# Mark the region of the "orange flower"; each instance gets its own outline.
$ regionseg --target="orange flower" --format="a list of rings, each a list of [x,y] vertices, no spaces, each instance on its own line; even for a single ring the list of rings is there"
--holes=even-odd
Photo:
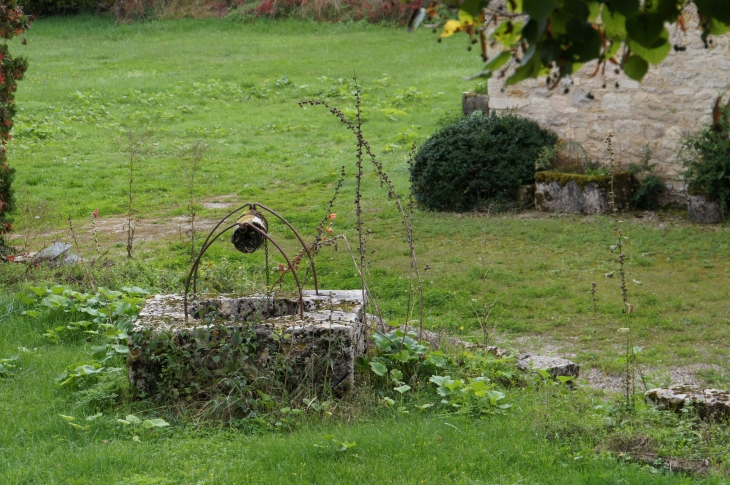
[[[328,215],[328,219],[333,220],[337,219],[336,218],[336,213],[332,213]]]

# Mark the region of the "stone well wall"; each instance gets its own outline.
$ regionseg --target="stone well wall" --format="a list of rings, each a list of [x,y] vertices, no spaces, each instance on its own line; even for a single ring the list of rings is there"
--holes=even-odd
[[[711,119],[712,106],[716,98],[730,87],[730,36],[713,37],[711,45],[705,50],[698,31],[690,30],[681,36],[687,48],[684,52],[672,51],[659,66],[652,66],[642,83],[631,80],[621,73],[617,75],[612,64],[608,64],[605,76],[590,77],[595,70],[596,62],[587,63],[573,79],[573,84],[567,79],[558,87],[551,90],[546,87],[545,80],[531,80],[504,88],[504,79],[489,79],[490,111],[499,112],[510,110],[539,122],[541,126],[555,131],[561,138],[583,144],[591,158],[603,163],[607,162],[604,140],[610,128],[615,132],[614,145],[617,161],[624,165],[640,160],[643,146],[648,142],[654,150],[652,162],[659,163],[661,175],[673,191],[681,191],[683,187],[677,155],[680,138],[685,133],[696,131]],[[679,42],[681,31],[675,34],[673,26],[670,30],[672,43]],[[490,57],[499,52],[495,49],[490,49]],[[689,25],[696,25],[696,19],[691,19]],[[564,93],[566,86],[570,93]],[[605,79],[606,88],[602,88]]]

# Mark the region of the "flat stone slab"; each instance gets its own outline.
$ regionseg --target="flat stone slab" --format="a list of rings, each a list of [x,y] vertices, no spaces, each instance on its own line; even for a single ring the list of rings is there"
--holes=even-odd
[[[712,201],[703,196],[691,195],[688,198],[688,215],[691,221],[698,223],[709,224],[715,224],[723,221],[723,216],[721,204],[716,201]]]
[[[480,111],[484,116],[489,114],[489,95],[480,94],[473,92],[464,92],[462,95],[462,108],[464,116],[470,116],[476,111]]]
[[[436,349],[440,349],[446,346],[462,347],[468,349],[480,349],[485,350],[497,357],[501,358],[513,355],[511,351],[493,346],[489,346],[484,344],[466,341],[460,338],[447,336],[447,335],[426,330],[423,330],[422,333],[416,328],[411,327],[410,330],[416,332],[416,337],[420,336],[423,340]]]
[[[519,355],[517,362],[518,368],[524,371],[535,371],[539,369],[547,371],[554,380],[559,376],[572,377],[577,378],[579,375],[579,365],[567,359],[556,357],[541,356],[529,353]]]
[[[705,419],[712,417],[726,417],[730,416],[730,391],[715,389],[701,389],[696,387],[684,385],[678,385],[667,388],[656,388],[646,391],[645,396],[646,402],[654,405],[662,409],[677,411],[681,410],[685,406],[689,404],[693,405],[698,411],[701,417]]]
[[[73,264],[77,263],[82,260],[79,256],[70,252],[72,245],[67,243],[59,242],[54,242],[53,244],[34,254],[31,261],[35,264],[44,263],[48,263],[52,265]],[[19,262],[16,258],[16,262]]]
[[[184,298],[180,294],[154,295],[147,300],[130,332],[130,351],[127,363],[130,381],[139,393],[150,397],[158,392],[160,379],[167,379],[165,386],[170,387],[170,361],[156,341],[165,342],[171,349],[183,349],[193,368],[214,376],[255,378],[250,375],[254,366],[261,374],[283,365],[292,373],[291,383],[310,382],[316,393],[325,386],[337,387],[338,392],[354,387],[354,359],[365,352],[366,325],[363,321],[362,291],[358,290],[321,290],[319,296],[313,291],[304,292],[304,318],[299,314],[299,297],[257,295],[246,297],[230,296],[202,296],[189,302],[189,317],[185,319]],[[175,372],[179,375],[173,385],[182,389],[189,388],[196,372]],[[229,358],[243,364],[220,361]],[[235,349],[222,354],[218,350]]]

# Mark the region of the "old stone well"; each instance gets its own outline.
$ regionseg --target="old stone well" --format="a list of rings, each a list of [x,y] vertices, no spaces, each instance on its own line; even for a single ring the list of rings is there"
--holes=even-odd
[[[173,294],[152,296],[144,305],[130,333],[130,351],[128,359],[129,378],[138,393],[147,396],[155,395],[159,389],[158,383],[169,376],[169,348],[180,349],[182,356],[201,371],[223,377],[227,374],[248,373],[250,378],[276,364],[278,359],[285,359],[297,383],[307,379],[313,388],[331,387],[345,392],[354,386],[354,359],[364,352],[365,332],[363,317],[362,292],[358,290],[338,291],[304,291],[303,319],[299,311],[298,297],[266,295],[242,296],[203,296],[191,305],[189,317],[185,317],[183,295]],[[173,378],[181,388],[192,385],[201,373],[182,371]]]
[[[306,390],[302,394],[317,395],[327,388],[340,395],[354,388],[354,358],[364,353],[367,329],[377,319],[365,313],[364,290],[319,290],[311,249],[285,219],[261,204],[246,204],[237,222],[223,229],[217,229],[237,211],[231,212],[211,231],[189,273],[185,294],[156,294],[146,301],[129,333],[128,375],[133,388],[140,397],[161,396],[204,396],[206,387],[223,382],[230,386],[266,384],[275,381],[280,389],[287,391]],[[292,292],[270,291],[248,295],[197,294],[197,268],[204,253],[221,235],[234,228],[231,241],[240,252],[251,253],[270,242],[282,253],[298,289]],[[258,209],[265,209],[279,218],[290,228],[304,248],[300,256],[308,255],[315,286],[315,290],[303,290],[294,264],[281,247],[268,233],[268,223]]]

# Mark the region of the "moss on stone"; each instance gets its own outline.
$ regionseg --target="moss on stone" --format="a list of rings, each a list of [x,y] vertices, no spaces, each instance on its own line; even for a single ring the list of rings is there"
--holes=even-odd
[[[535,172],[535,180],[537,184],[556,182],[563,188],[572,181],[583,191],[588,184],[594,184],[604,191],[608,194],[611,187],[611,177],[608,175],[593,175],[573,174],[547,171]],[[628,208],[635,185],[634,178],[629,172],[616,172],[614,175],[614,184],[616,203],[619,208]],[[542,200],[536,200],[538,206],[542,206]]]

